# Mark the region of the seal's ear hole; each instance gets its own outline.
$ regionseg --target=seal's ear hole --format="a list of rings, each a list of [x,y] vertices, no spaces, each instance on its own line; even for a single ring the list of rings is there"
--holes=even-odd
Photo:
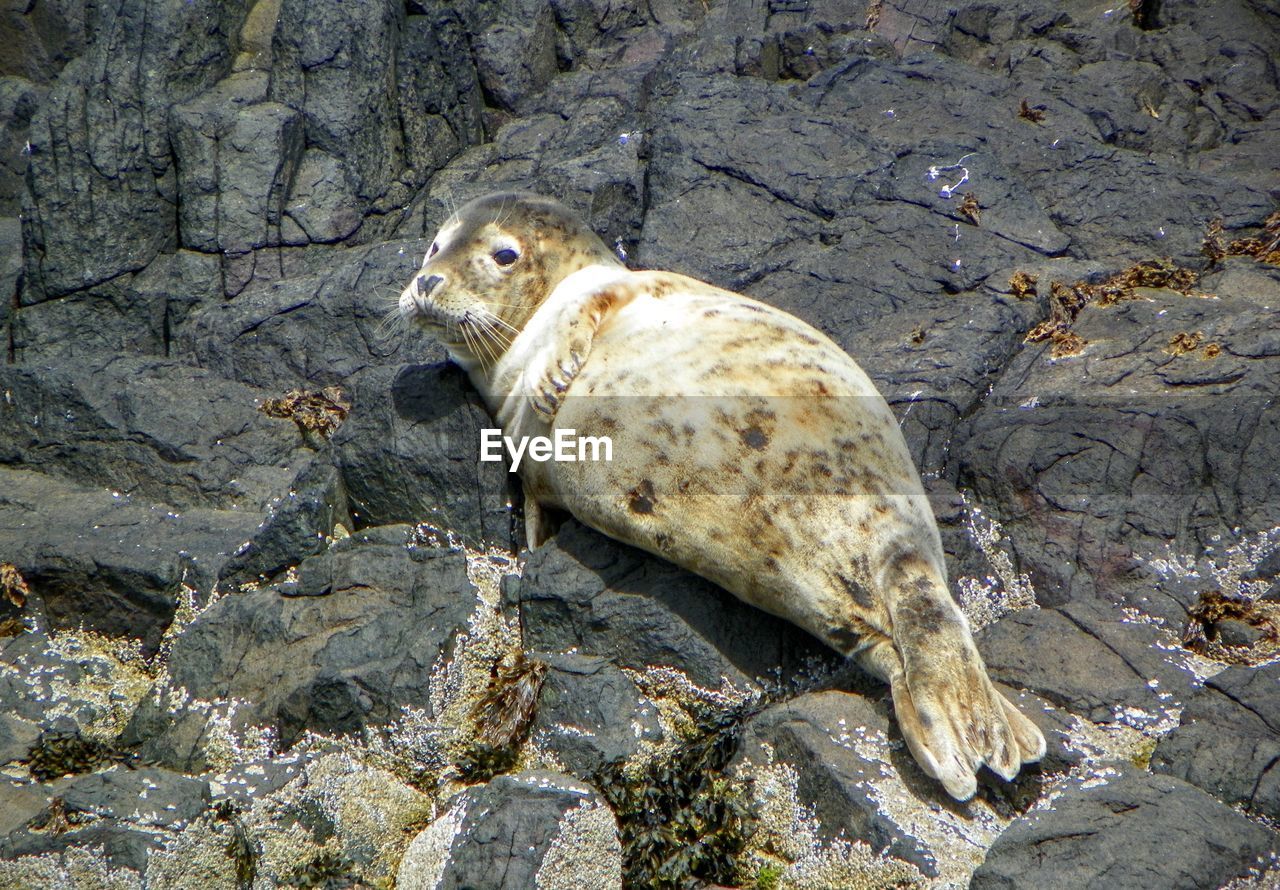
[[[519,253],[515,250],[510,248],[504,248],[497,251],[493,254],[494,261],[500,266],[509,266],[516,262],[519,257]]]

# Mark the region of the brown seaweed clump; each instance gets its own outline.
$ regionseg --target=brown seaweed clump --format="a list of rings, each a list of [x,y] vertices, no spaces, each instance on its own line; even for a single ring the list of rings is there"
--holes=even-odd
[[[1228,243],[1223,242],[1223,222],[1220,217],[1210,221],[1201,248],[1201,252],[1208,260],[1211,269],[1227,256],[1251,256],[1257,261],[1280,266],[1280,210],[1269,216],[1265,221],[1262,235],[1258,237],[1235,239]]]
[[[330,386],[318,391],[293,390],[278,398],[265,400],[258,408],[261,412],[271,417],[293,420],[304,434],[314,432],[327,439],[346,418],[351,408],[350,401],[338,386]]]
[[[1183,646],[1203,656],[1225,663],[1255,665],[1270,661],[1280,656],[1280,604],[1238,595],[1231,595],[1219,590],[1204,591],[1190,608],[1182,639]]]
[[[1087,342],[1072,331],[1071,326],[1086,305],[1110,306],[1121,302],[1140,298],[1136,291],[1140,288],[1169,289],[1189,296],[1200,280],[1197,272],[1179,266],[1167,259],[1140,262],[1095,284],[1079,280],[1070,286],[1052,281],[1049,305],[1049,318],[1035,325],[1023,339],[1027,343],[1050,341],[1052,358],[1080,354]],[[1016,274],[1009,284],[1015,287]]]
[[[25,606],[26,599],[30,594],[29,588],[16,566],[10,563],[0,563],[0,594],[19,610]]]
[[[511,769],[515,764],[520,743],[524,738],[535,715],[536,704],[548,669],[546,662],[528,658],[522,653],[516,653],[498,665],[488,688],[470,714],[476,729],[476,741],[458,764],[461,775],[468,781],[481,781]]]
[[[1019,299],[1027,299],[1037,295],[1037,279],[1023,271],[1018,271],[1010,278],[1009,285],[1011,293]]]

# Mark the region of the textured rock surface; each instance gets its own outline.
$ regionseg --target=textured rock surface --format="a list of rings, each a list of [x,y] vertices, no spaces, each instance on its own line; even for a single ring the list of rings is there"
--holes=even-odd
[[[301,563],[296,582],[224,598],[205,611],[180,637],[169,660],[169,687],[160,699],[143,703],[125,734],[125,743],[140,744],[145,757],[186,769],[199,768],[207,761],[201,746],[218,716],[209,703],[239,703],[233,717],[244,726],[270,726],[287,746],[305,730],[355,733],[368,723],[388,723],[404,705],[428,707],[432,670],[452,646],[476,606],[460,555],[407,547],[407,527],[388,527],[358,534]]]
[[[607,890],[621,887],[621,854],[612,815],[594,790],[565,775],[535,771],[498,777],[486,785],[470,788],[451,800],[448,811],[410,843],[400,868],[396,886],[410,890],[462,890],[515,890],[532,887],[592,886]]]
[[[0,566],[0,732],[0,886],[372,885],[380,880],[498,880],[484,833],[535,847],[509,860],[508,886],[606,886],[583,857],[546,860],[580,795],[499,778],[457,794],[459,757],[478,757],[475,707],[516,647],[548,662],[532,713],[503,712],[532,743],[494,769],[548,767],[586,777],[623,758],[635,776],[745,718],[738,754],[784,803],[776,836],[805,840],[758,853],[738,882],[843,886],[892,881],[874,850],[910,860],[937,881],[963,886],[990,846],[976,886],[1219,885],[1277,843],[1251,816],[1280,818],[1275,591],[1280,588],[1280,273],[1266,220],[1280,207],[1280,8],[1263,0],[1098,5],[1087,0],[923,4],[892,0],[443,2],[41,0],[0,9]],[[945,801],[902,750],[882,688],[850,677],[816,641],[680,570],[567,521],[552,542],[518,562],[520,495],[502,465],[478,462],[478,432],[492,422],[439,343],[396,322],[393,303],[439,225],[466,199],[506,186],[559,196],[635,266],[674,269],[785,307],[853,353],[893,404],[936,507],[956,592],[973,618],[990,672],[1047,732],[1049,755],[1012,786],[988,776],[968,808]],[[258,410],[268,399],[330,386],[350,408],[331,436]],[[1181,645],[1187,615],[1218,601],[1250,604],[1249,616],[1216,615],[1217,662]],[[1081,301],[1079,288],[1165,258],[1188,274]],[[180,819],[114,805],[150,774]],[[612,814],[591,809],[598,860],[615,868]],[[436,806],[432,855],[399,860]]]
[[[1259,669],[1232,667],[1209,680],[1201,691],[1188,702],[1178,727],[1159,743],[1152,757],[1153,769],[1191,782],[1230,804],[1243,806],[1276,819],[1280,812],[1280,775],[1275,771],[1280,758],[1280,670],[1275,664]]]
[[[1120,886],[1140,886],[1155,880],[1171,888],[1219,886],[1274,852],[1274,835],[1189,784],[1176,779],[1125,769],[1121,775],[1099,786],[1071,789],[1055,801],[1053,808],[1016,820],[996,841],[972,880],[971,888],[1043,887],[1049,881],[1067,886],[1087,886],[1099,882]]]

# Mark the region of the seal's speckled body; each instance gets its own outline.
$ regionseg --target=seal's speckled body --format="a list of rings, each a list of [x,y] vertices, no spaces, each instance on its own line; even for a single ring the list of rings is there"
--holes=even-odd
[[[435,328],[486,399],[508,436],[548,435],[557,428],[613,439],[613,462],[522,463],[530,544],[542,538],[541,506],[560,507],[605,534],[655,553],[710,579],[744,600],[803,627],[889,682],[903,735],[917,761],[958,799],[971,797],[983,762],[1007,779],[1045,751],[1041,733],[992,687],[964,619],[947,592],[943,551],[930,507],[894,416],[865,373],[830,339],[782,310],[677,274],[627,271],[595,235],[555,201],[527,194],[496,194],[471,202],[441,229],[420,272],[400,298],[403,316]]]

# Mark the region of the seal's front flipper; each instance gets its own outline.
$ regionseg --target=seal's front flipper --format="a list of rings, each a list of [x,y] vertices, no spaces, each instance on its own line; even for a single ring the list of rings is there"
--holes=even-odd
[[[523,372],[525,393],[536,413],[547,423],[553,420],[571,385],[590,355],[595,336],[608,314],[634,299],[634,291],[621,286],[610,286],[611,282],[586,292],[552,310],[553,317],[548,323],[557,335],[547,338],[548,346],[539,351],[526,365]]]
[[[523,485],[523,507],[525,522],[526,546],[531,550],[541,546],[551,535],[550,521],[545,509],[537,499],[530,492],[527,485]]]

